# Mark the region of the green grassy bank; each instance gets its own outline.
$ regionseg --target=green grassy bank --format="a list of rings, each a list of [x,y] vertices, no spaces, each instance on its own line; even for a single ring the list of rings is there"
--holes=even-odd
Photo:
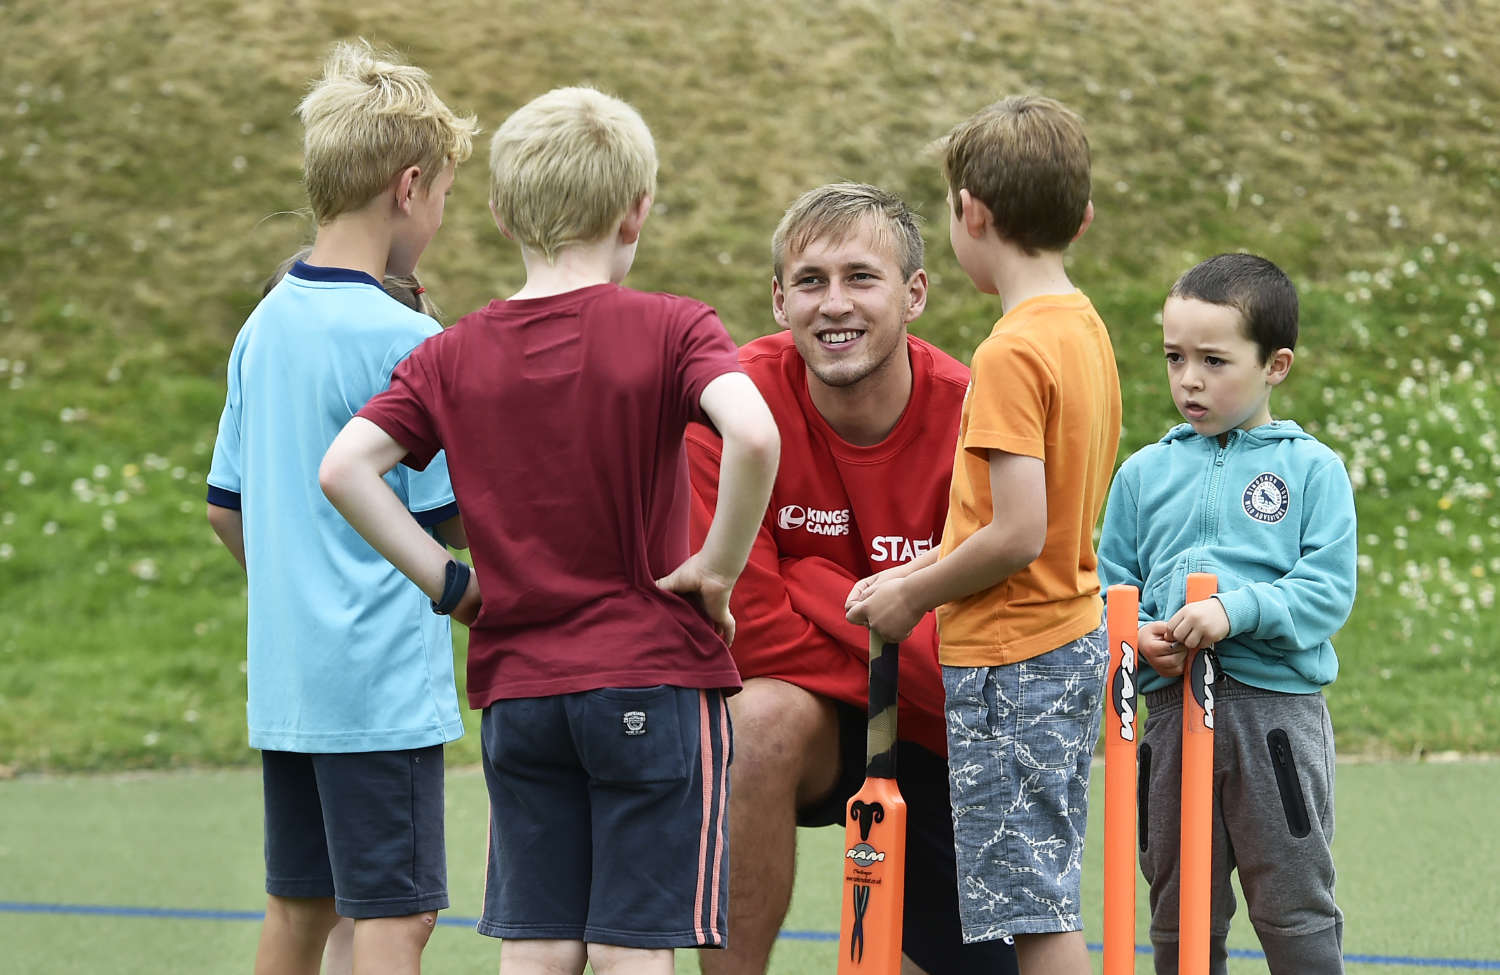
[[[346,4],[203,0],[170,5],[0,1],[0,267],[0,731],[0,770],[19,771],[243,762],[243,582],[202,521],[203,481],[221,402],[226,352],[266,273],[309,235],[298,179],[299,137],[292,110],[331,40],[360,34],[397,47],[430,69],[443,95],[492,130],[510,109],[553,85],[592,82],[636,103],[659,139],[662,185],[631,283],[711,301],[742,340],[768,330],[768,238],[783,207],[803,189],[840,177],[878,182],[904,194],[927,218],[932,298],[915,330],[965,359],[999,309],[973,292],[947,249],[942,185],[928,144],[965,115],[1005,93],[1034,89],[1061,98],[1086,116],[1094,152],[1097,223],[1076,247],[1070,270],[1112,326],[1126,390],[1126,452],[1159,436],[1176,418],[1164,386],[1156,315],[1167,285],[1188,264],[1221,250],[1255,249],[1290,269],[1304,296],[1304,337],[1292,378],[1273,404],[1342,452],[1358,490],[1362,553],[1358,609],[1337,643],[1344,667],[1328,698],[1345,752],[1500,751],[1500,658],[1493,627],[1500,552],[1493,323],[1499,264],[1495,255],[1500,8],[1491,3],[1232,2],[1202,9],[1152,3],[1021,2],[997,6],[903,0],[796,5],[698,0],[521,3]],[[487,221],[483,146],[460,176],[423,275],[450,318],[519,284],[517,257]]]

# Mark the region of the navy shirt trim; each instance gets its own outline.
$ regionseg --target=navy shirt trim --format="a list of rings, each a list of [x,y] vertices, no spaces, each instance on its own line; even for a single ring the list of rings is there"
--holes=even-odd
[[[364,283],[380,288],[381,283],[365,272],[347,268],[316,266],[297,260],[293,265],[289,273],[304,280],[337,283]]]
[[[431,528],[459,515],[459,508],[456,501],[437,508],[413,513],[414,517],[423,528]]]
[[[241,494],[211,485],[207,489],[207,503],[220,507],[237,511],[241,510]]]

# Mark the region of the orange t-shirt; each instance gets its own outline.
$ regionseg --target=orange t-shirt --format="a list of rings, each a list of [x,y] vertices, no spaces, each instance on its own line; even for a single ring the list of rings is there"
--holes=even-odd
[[[943,665],[973,667],[1009,664],[1035,657],[1086,635],[1101,624],[1102,612],[1093,529],[1108,493],[1121,428],[1121,395],[1114,354],[1106,327],[1085,295],[1077,293],[1032,297],[1007,312],[973,354],[971,385],[964,404],[941,552],[944,557],[994,517],[989,480],[989,450],[1040,458],[1044,463],[1047,520],[1045,544],[1038,558],[997,585],[938,608],[940,659]]]

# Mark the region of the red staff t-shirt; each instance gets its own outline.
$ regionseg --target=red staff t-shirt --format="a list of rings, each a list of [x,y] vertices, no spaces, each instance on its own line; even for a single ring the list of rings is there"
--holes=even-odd
[[[550,297],[492,302],[422,344],[393,372],[391,386],[358,411],[409,450],[404,463],[419,470],[444,449],[483,595],[483,607],[468,639],[468,700],[480,709],[498,699],[554,695],[601,688],[669,685],[700,688],[738,688],[739,678],[729,652],[700,611],[681,596],[661,591],[654,583],[689,556],[689,493],[682,435],[689,422],[705,420],[698,401],[705,386],[720,375],[740,371],[736,348],[712,308],[687,298],[601,284]]]
[[[744,678],[773,677],[864,709],[868,700],[868,631],[845,621],[844,600],[857,579],[913,559],[939,543],[947,509],[952,458],[969,371],[930,343],[908,335],[907,345],[913,378],[910,399],[899,421],[881,443],[860,447],[842,440],[811,402],[805,365],[787,331],[750,341],[740,352],[741,362],[769,405],[781,432],[781,457],[771,501],[745,569],[732,592],[731,609],[738,625],[732,653]],[[940,755],[946,754],[944,692],[938,663],[935,618],[928,613],[901,647],[897,734]],[[720,442],[710,429],[694,426],[688,435],[694,494],[693,534],[704,537],[717,502]]]

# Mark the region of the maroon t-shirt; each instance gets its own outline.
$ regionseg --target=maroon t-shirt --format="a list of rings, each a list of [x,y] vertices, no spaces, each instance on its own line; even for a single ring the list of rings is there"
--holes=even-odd
[[[737,349],[712,308],[690,299],[603,284],[544,298],[492,302],[420,345],[393,373],[390,387],[358,411],[410,451],[403,463],[420,470],[444,449],[483,595],[483,607],[468,639],[468,700],[478,710],[499,699],[563,694],[605,687],[674,686],[737,689],[740,680],[728,650],[701,613],[683,597],[659,590],[654,583],[691,554],[688,533],[689,494],[682,433],[689,422],[705,420],[698,399],[710,380],[739,369]]]

